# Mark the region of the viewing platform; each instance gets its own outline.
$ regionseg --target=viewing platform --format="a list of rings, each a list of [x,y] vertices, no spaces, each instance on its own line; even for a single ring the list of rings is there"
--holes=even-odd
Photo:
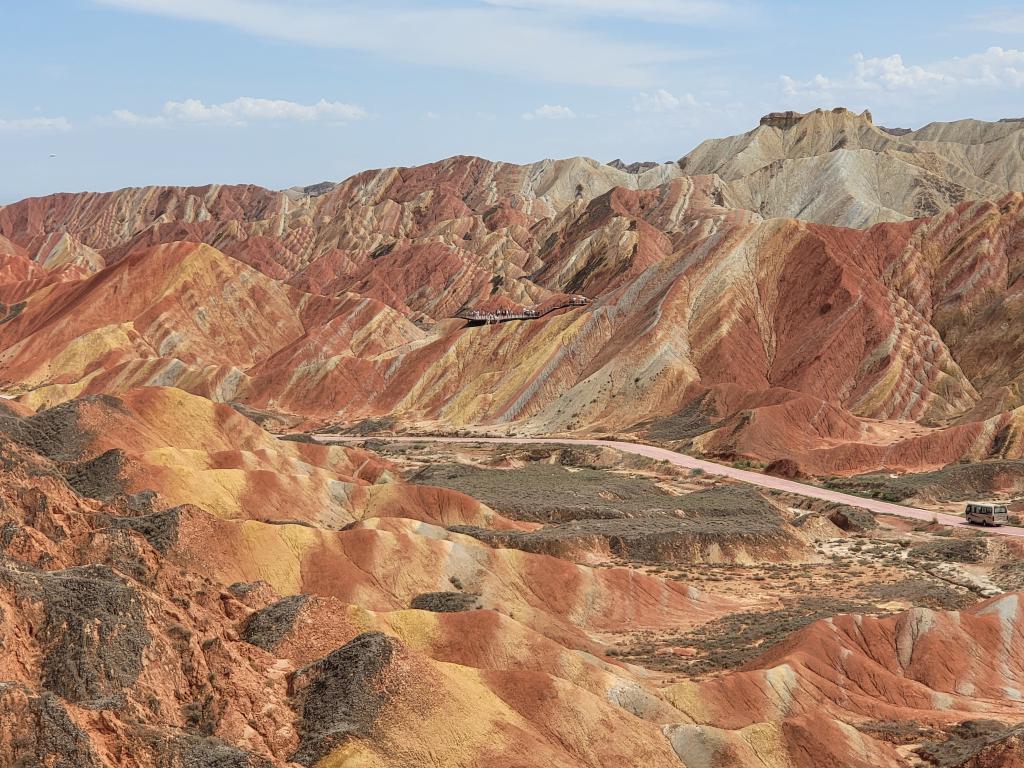
[[[585,306],[590,303],[590,299],[584,296],[577,295],[552,305],[540,308],[501,308],[491,311],[487,311],[465,308],[456,313],[455,317],[466,320],[472,326],[493,324],[512,321],[531,320],[538,319],[553,312],[561,309]]]

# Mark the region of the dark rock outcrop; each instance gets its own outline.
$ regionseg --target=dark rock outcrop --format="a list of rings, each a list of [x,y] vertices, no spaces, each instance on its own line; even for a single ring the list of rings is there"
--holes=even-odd
[[[424,593],[416,596],[412,599],[410,608],[442,613],[447,612],[457,612],[473,610],[479,607],[479,595],[471,593],[452,591]]]
[[[862,508],[836,504],[830,507],[826,513],[829,520],[835,525],[844,531],[854,533],[865,532],[878,526],[872,512]]]
[[[106,408],[123,409],[123,404],[118,398],[107,395],[94,395],[63,403],[39,412],[28,418],[5,416],[0,424],[0,430],[16,441],[49,458],[59,461],[77,461],[83,458],[83,453],[92,440],[94,436],[79,423],[81,409],[95,402]]]
[[[293,627],[298,613],[307,602],[308,595],[300,594],[284,598],[253,614],[248,618],[242,628],[241,635],[245,641],[272,652]]]
[[[177,541],[181,507],[175,507],[161,512],[135,517],[120,517],[106,516],[100,521],[103,525],[116,529],[133,531],[141,535],[160,553],[166,553]]]
[[[153,764],[166,768],[272,768],[274,764],[265,758],[234,746],[212,736],[199,736],[167,728],[140,727],[135,734],[144,749],[152,754]]]
[[[391,695],[383,675],[398,650],[397,641],[379,632],[367,632],[356,637],[324,658],[294,673],[289,684],[294,704],[301,718],[300,747],[290,759],[307,766],[312,766],[351,737],[367,737]]]
[[[67,468],[65,476],[69,485],[82,496],[106,501],[125,492],[126,485],[124,477],[125,459],[124,452],[119,449],[111,449],[94,458],[73,464]]]
[[[41,669],[43,687],[79,705],[95,708],[108,708],[122,701],[125,690],[135,683],[142,669],[143,652],[151,639],[142,610],[142,602],[135,589],[107,566],[91,565],[52,572],[37,571],[10,566],[0,569],[0,582],[12,587],[23,611],[33,603],[41,606],[42,620],[37,639],[43,651]]]
[[[1024,763],[1024,724],[1009,727],[997,721],[987,720],[963,721],[944,734],[945,738],[927,741],[914,751],[928,764],[944,768],[1010,768]]]
[[[93,750],[89,737],[74,721],[56,695],[46,692],[36,695],[23,686],[13,683],[0,683],[0,731],[6,736],[0,739],[0,764],[14,768],[34,768],[39,765],[48,768],[99,768],[102,764]]]
[[[803,113],[791,110],[769,113],[761,117],[759,125],[787,129],[793,127],[809,115],[825,113],[827,110],[818,109],[808,113]],[[835,107],[830,112],[838,115],[847,114],[865,119],[869,123],[873,123],[872,114],[866,109],[857,116],[844,107]]]

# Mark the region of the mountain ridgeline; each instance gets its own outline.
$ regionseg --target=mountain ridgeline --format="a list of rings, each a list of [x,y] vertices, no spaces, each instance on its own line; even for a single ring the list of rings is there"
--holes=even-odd
[[[913,131],[879,128],[868,114],[838,110],[769,114],[748,134],[704,142],[677,163],[602,164],[582,157],[520,166],[461,156],[424,166],[366,171],[342,182],[276,191],[251,186],[155,187],[33,198],[0,208],[0,384],[32,407],[51,406],[81,395],[158,384],[241,405],[283,424],[350,424],[387,415],[407,424],[446,429],[482,426],[525,434],[636,434],[714,456],[793,461],[802,472],[840,474],[876,469],[925,470],[962,459],[1019,458],[1024,450],[1024,301],[1024,122],[938,122]],[[459,313],[555,307],[575,295],[588,297],[588,306],[545,313],[541,319],[467,328]]]

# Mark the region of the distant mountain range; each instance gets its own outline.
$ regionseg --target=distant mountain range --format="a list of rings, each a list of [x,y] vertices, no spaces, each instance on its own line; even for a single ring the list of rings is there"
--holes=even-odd
[[[875,127],[868,111],[858,115],[844,109],[806,113],[773,113],[764,117],[757,129],[739,136],[704,142],[679,162],[686,174],[716,174],[728,184],[730,204],[752,210],[768,217],[790,217],[843,226],[862,227],[877,223],[934,215],[966,200],[995,199],[1024,187],[1024,130],[1019,119],[990,123],[972,120],[930,124],[916,131]]]
[[[32,407],[56,404],[84,393],[125,391],[139,385],[170,385],[260,412],[272,423],[349,423],[388,414],[404,423],[435,428],[485,427],[528,434],[633,433],[716,456],[791,461],[808,473],[932,468],[960,458],[1019,457],[1024,453],[1024,122],[939,122],[908,132],[879,128],[870,115],[841,110],[768,114],[747,134],[705,142],[676,164],[603,164],[583,157],[518,166],[461,156],[425,166],[367,171],[342,182],[272,192],[255,186],[159,187],[37,197],[0,208],[0,381]],[[579,293],[591,299],[587,307],[554,311],[543,318],[469,328],[458,311],[549,307]]]

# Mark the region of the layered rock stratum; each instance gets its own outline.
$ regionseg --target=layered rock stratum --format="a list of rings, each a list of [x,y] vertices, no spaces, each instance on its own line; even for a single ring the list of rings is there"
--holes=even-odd
[[[1020,549],[1013,544],[840,510],[624,459],[521,448],[482,460],[471,452],[431,458],[277,438],[282,431],[460,431],[523,435],[627,435],[793,476],[873,474],[829,481],[878,494],[936,488],[935,499],[960,499],[950,484],[994,494],[1019,489],[1024,448],[1024,123],[964,121],[895,130],[841,109],[768,115],[748,134],[703,143],[677,163],[600,163],[583,157],[521,166],[460,156],[422,167],[371,170],[343,181],[273,192],[255,186],[159,187],[32,198],[0,208],[0,737],[0,765],[57,767],[204,768],[454,766],[872,767],[1021,765],[1024,716]],[[935,470],[917,481],[897,473]]]
[[[1008,593],[957,612],[917,608],[884,616],[844,615],[813,622],[730,672],[679,679],[616,659],[607,642],[622,635],[699,631],[755,605],[753,594],[726,595],[608,561],[590,565],[486,542],[461,530],[527,535],[541,526],[508,518],[457,491],[404,483],[395,464],[366,450],[279,441],[231,408],[173,388],[138,388],[122,394],[83,397],[36,413],[18,405],[1,405],[0,650],[0,757],[11,766],[518,766],[907,766],[893,728],[946,736],[921,748],[955,752],[962,723],[991,722],[967,754],[1020,756],[1019,735],[1010,725],[1023,719],[1020,594]],[[778,515],[756,506],[723,514]],[[696,499],[692,503],[714,518],[717,507]]]
[[[251,186],[157,187],[30,199],[0,208],[0,378],[6,391],[34,407],[145,385],[169,385],[258,412],[282,425],[348,423],[386,416],[439,429],[479,426],[525,434],[632,433],[720,456],[793,461],[806,473],[933,469],[955,460],[1021,456],[1023,244],[1022,123],[963,121],[902,133],[883,130],[865,115],[840,110],[769,115],[749,134],[704,143],[676,164],[604,165],[582,158],[517,166],[461,156],[427,166],[367,171],[343,182],[275,192]],[[590,305],[547,312],[541,319],[481,326],[457,319],[460,311],[558,307],[571,295],[586,296]]]

